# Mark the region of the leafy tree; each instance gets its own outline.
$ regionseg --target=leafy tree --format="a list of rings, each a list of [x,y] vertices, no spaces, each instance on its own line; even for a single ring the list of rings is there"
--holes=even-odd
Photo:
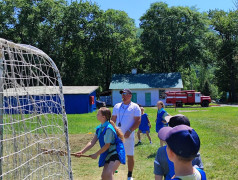
[[[58,65],[60,68],[62,73],[63,81],[65,85],[94,85],[98,82],[93,81],[89,75],[93,72],[96,72],[95,68],[96,64],[91,57],[91,55],[96,50],[91,47],[96,37],[97,20],[98,18],[102,16],[102,12],[97,5],[89,2],[82,2],[78,3],[74,1],[73,3],[65,7],[63,13],[62,20],[56,25],[55,30],[59,41],[59,45],[57,53]],[[87,64],[91,64],[89,69]]]
[[[112,75],[113,74],[117,74],[121,73],[122,74],[130,72],[132,67],[133,62],[135,58],[135,49],[136,31],[135,27],[134,20],[128,17],[128,15],[123,11],[121,11],[110,9],[103,13],[103,15],[98,22],[100,27],[97,32],[97,36],[94,45],[94,49],[98,49],[97,50],[96,56],[100,62],[100,66],[96,70],[100,72],[99,76],[102,82],[100,83],[108,90]]]
[[[238,28],[237,30],[238,24],[237,20],[238,18],[238,11],[233,11],[227,12],[215,10],[209,12],[209,17],[210,17],[213,30],[217,33],[217,35],[220,39],[218,46],[218,49],[216,65],[217,69],[215,73],[218,86],[220,90],[220,91],[229,92],[229,101],[233,102],[238,100],[237,99],[237,90],[236,88],[238,84],[237,74],[238,72],[238,63],[236,58],[237,54],[238,38]]]
[[[38,46],[39,42],[42,37],[41,35],[47,35],[48,33],[45,34],[41,32],[41,28],[45,26],[49,27],[53,26],[52,21],[60,17],[61,8],[65,5],[64,1],[44,0],[37,1],[35,0],[31,1],[21,0],[5,0],[0,3],[1,8],[2,20],[3,24],[1,25],[5,28],[1,35],[3,35],[4,38],[25,44],[30,44],[34,46]]]
[[[97,4],[86,1],[74,2],[69,5],[63,0],[34,0],[30,1],[24,0],[4,0],[0,2],[0,36],[9,40],[20,43],[33,45],[41,49],[49,55],[55,62],[61,73],[64,85],[99,85],[104,89],[108,89],[112,74],[115,73],[127,73],[131,70],[136,54],[136,31],[134,22],[125,12],[113,10],[102,11]]]
[[[188,68],[184,68],[180,70],[182,76],[183,84],[184,87],[182,88],[185,90],[198,90],[199,84],[197,72],[197,70],[195,66],[192,66]]]
[[[58,59],[57,54],[59,54],[58,49],[60,46],[60,41],[55,31],[56,24],[61,21],[63,9],[66,5],[65,1],[59,0],[41,0],[37,1],[35,0],[31,1],[21,0],[5,0],[0,3],[0,7],[1,11],[0,20],[2,17],[2,26],[0,25],[0,36],[6,39],[22,44],[29,44],[33,46],[37,47],[47,53],[56,63],[58,66]],[[1,32],[1,27],[3,28]]]
[[[3,0],[5,1],[0,1],[0,23],[0,34],[1,38],[9,39],[10,35],[15,34],[13,33],[14,25],[16,22],[16,21],[13,15],[14,15],[14,4],[9,0]]]
[[[163,3],[154,3],[146,13],[140,18],[141,22],[140,26],[143,30],[141,37],[141,41],[143,45],[144,50],[143,55],[144,57],[141,62],[146,66],[149,66],[152,72],[174,72],[179,70],[182,68],[188,68],[193,63],[199,62],[203,56],[202,54],[204,45],[203,46],[202,38],[207,29],[206,23],[204,18],[198,11],[192,10],[187,7],[173,7],[169,8],[167,4]]]

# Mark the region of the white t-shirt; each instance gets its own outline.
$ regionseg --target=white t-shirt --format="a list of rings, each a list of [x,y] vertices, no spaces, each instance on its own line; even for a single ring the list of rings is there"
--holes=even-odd
[[[199,171],[195,168],[194,167],[195,171],[192,175],[184,176],[176,176],[176,178],[180,178],[182,180],[201,180],[201,175]]]
[[[134,117],[140,117],[141,115],[141,111],[139,106],[135,103],[132,102],[128,105],[126,105],[122,103],[118,103],[114,106],[113,110],[113,114],[111,115],[117,116],[116,123],[116,124],[122,131],[125,134],[128,130],[134,123]],[[134,132],[131,134],[134,135]],[[119,125],[120,123],[120,127]]]

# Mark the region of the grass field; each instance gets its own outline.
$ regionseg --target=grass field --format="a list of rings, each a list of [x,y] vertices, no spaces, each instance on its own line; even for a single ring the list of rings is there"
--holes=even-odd
[[[178,114],[184,114],[190,119],[192,127],[196,130],[200,137],[201,143],[201,147],[200,151],[202,159],[207,175],[207,179],[226,179],[232,180],[237,179],[238,175],[238,107],[209,107],[207,108],[193,107],[191,108],[176,108],[176,112],[174,108],[166,108],[169,114],[173,115]],[[133,175],[134,179],[141,180],[154,179],[153,168],[153,163],[156,152],[159,146],[159,140],[155,131],[155,127],[156,109],[152,107],[153,108],[145,108],[145,111],[149,116],[152,123],[151,134],[153,143],[151,146],[145,134],[142,138],[143,145],[135,147],[135,167]],[[71,150],[74,152],[80,150],[92,138],[95,131],[95,127],[100,124],[96,119],[96,112],[92,113],[79,115],[68,115],[68,119]],[[97,163],[98,160],[94,160],[87,158],[79,158],[72,157],[72,164],[74,179],[79,180],[95,180],[100,179],[102,168],[98,168]],[[126,179],[127,171],[127,166],[121,165],[116,175],[115,173],[115,179],[121,180]],[[93,149],[85,154],[95,153],[99,148],[98,143]]]

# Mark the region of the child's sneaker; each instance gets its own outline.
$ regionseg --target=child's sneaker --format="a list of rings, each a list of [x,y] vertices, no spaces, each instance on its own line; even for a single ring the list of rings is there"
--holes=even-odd
[[[152,144],[152,141],[149,143]]]

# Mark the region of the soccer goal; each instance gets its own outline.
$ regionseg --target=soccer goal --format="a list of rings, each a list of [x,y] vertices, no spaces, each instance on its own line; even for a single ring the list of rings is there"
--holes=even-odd
[[[0,38],[0,180],[22,180],[29,179],[33,180],[38,179],[73,179],[72,175],[71,162],[68,134],[68,128],[67,119],[65,111],[61,77],[55,64],[51,58],[42,51],[34,47],[28,45],[16,44]],[[56,153],[58,152],[66,152],[64,153]]]

